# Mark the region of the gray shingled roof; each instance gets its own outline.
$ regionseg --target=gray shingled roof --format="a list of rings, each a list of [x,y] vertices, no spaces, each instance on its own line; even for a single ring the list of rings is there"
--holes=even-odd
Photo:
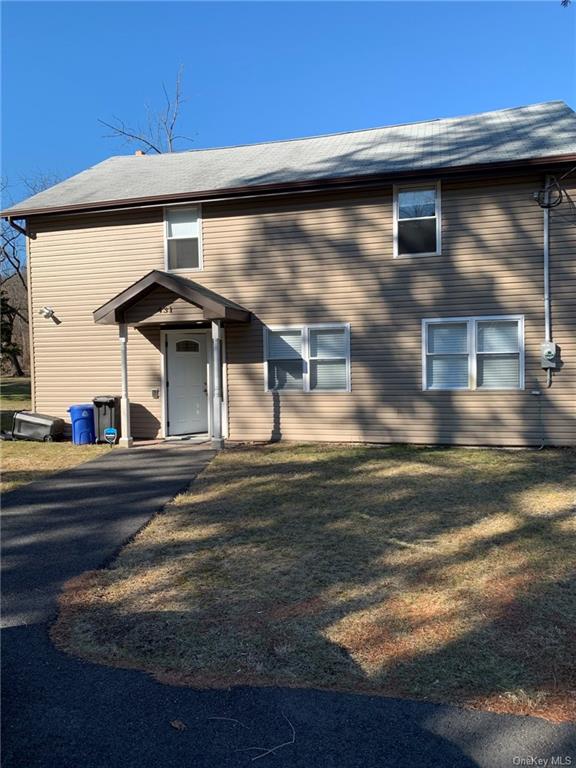
[[[203,194],[238,188],[374,174],[389,174],[451,167],[524,160],[576,153],[576,113],[561,100],[455,118],[443,119],[307,138],[158,155],[113,157],[8,209],[5,213],[57,208],[68,209],[142,198]]]

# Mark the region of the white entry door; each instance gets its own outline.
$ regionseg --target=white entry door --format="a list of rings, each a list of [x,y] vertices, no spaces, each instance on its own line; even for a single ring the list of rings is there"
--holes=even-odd
[[[208,432],[208,375],[206,335],[182,331],[167,332],[166,354],[167,435],[178,435]]]

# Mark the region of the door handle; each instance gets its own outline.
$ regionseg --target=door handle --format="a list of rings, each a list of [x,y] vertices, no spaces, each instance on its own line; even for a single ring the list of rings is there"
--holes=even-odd
[[[203,390],[204,394],[208,394],[207,383],[205,382],[203,386]]]

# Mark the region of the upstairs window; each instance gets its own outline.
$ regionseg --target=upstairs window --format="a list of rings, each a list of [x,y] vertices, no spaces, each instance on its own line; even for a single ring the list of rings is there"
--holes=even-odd
[[[166,254],[166,267],[168,271],[187,270],[201,270],[201,220],[199,207],[188,207],[186,208],[170,208],[165,210]]]
[[[340,392],[350,391],[350,357],[349,328],[347,324],[326,325],[265,329],[266,389],[270,391],[285,390]]]
[[[524,388],[523,335],[523,317],[478,317],[441,320],[423,320],[423,388],[430,390],[509,390]]]
[[[439,255],[441,251],[440,235],[441,231],[440,214],[440,183],[428,186],[398,186],[394,188],[394,256],[425,255]]]

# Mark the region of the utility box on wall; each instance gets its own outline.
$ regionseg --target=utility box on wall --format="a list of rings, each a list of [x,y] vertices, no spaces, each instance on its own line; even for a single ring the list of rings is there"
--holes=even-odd
[[[554,342],[549,341],[541,343],[541,367],[544,369],[555,369],[559,368],[560,362],[559,346]]]

